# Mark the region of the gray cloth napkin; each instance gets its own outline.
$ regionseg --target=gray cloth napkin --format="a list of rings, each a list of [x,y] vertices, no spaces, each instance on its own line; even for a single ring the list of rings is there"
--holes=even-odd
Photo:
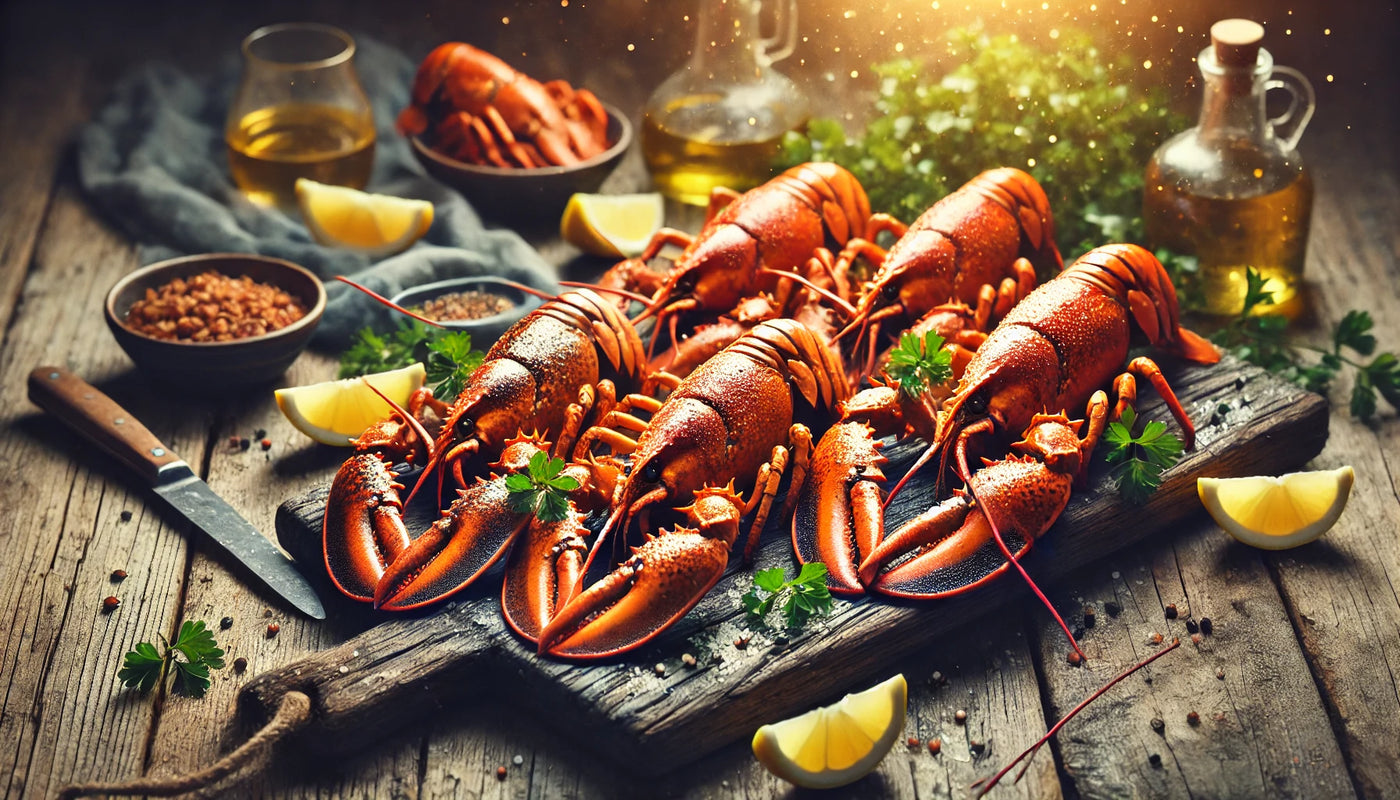
[[[374,264],[364,255],[317,245],[301,222],[287,213],[254,205],[241,194],[230,178],[223,134],[226,113],[239,80],[241,65],[235,57],[213,76],[194,76],[168,64],[150,63],[120,81],[109,104],[78,135],[77,158],[80,183],[94,204],[139,244],[142,264],[179,255],[212,252],[248,252],[282,258],[306,267],[324,279],[343,274],[387,296],[422,283],[467,275],[492,274],[557,293],[555,270],[514,231],[487,228],[461,195],[426,176],[403,138],[392,128],[396,115],[405,107],[416,66],[403,53],[358,33],[355,66],[373,107],[377,130],[375,164],[368,191],[429,200],[435,204],[434,224],[424,237],[407,251]],[[343,283],[327,281],[328,305],[314,342],[327,349],[343,349],[355,331],[366,324],[387,329],[394,314]]]

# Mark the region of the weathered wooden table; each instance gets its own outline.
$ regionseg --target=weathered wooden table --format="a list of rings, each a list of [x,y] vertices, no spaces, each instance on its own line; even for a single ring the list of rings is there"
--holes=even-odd
[[[382,3],[209,6],[5,8],[0,17],[0,319],[4,335],[0,367],[0,455],[6,478],[0,495],[0,777],[6,797],[47,797],[71,781],[182,773],[210,763],[243,741],[248,731],[231,723],[239,689],[253,676],[345,640],[352,624],[301,620],[252,590],[200,542],[189,540],[110,459],[95,453],[25,400],[25,376],[39,363],[63,363],[108,391],[202,472],[214,488],[269,534],[278,503],[327,482],[341,453],[307,443],[281,416],[267,391],[213,403],[177,396],[144,382],[106,331],[99,308],[108,285],[138,264],[134,246],[89,209],[73,176],[70,140],[123,70],[152,57],[205,69],[259,23],[310,17],[373,33],[416,54],[447,38],[465,38],[521,57],[534,72],[576,74],[634,114],[661,74],[679,64],[694,30],[678,9],[608,0],[487,9],[427,4],[391,14]],[[997,796],[1400,797],[1400,425],[1388,407],[1371,426],[1347,415],[1345,379],[1334,390],[1329,442],[1312,467],[1355,466],[1358,479],[1346,514],[1324,540],[1293,551],[1266,554],[1232,542],[1201,512],[1162,540],[1094,564],[1049,588],[1062,612],[1093,606],[1099,623],[1082,638],[1090,665],[1071,669],[1053,623],[1032,603],[962,631],[888,667],[911,678],[907,736],[943,740],[941,755],[899,745],[874,774],[849,789],[856,796],[963,797],[1101,682],[1154,649],[1153,634],[1186,637],[1185,618],[1212,618],[1215,631],[1123,683],[1065,728],[1018,785],[998,787]],[[1247,7],[1270,25],[1270,47],[1281,62],[1303,67],[1318,85],[1321,109],[1301,148],[1315,172],[1317,198],[1308,258],[1310,313],[1297,332],[1318,341],[1349,308],[1370,311],[1382,349],[1400,349],[1400,210],[1394,9],[1270,11]],[[624,752],[598,754],[578,737],[488,691],[477,702],[453,704],[350,758],[325,763],[290,751],[231,793],[267,796],[772,796],[792,791],[757,765],[742,741],[656,780],[639,778]],[[221,670],[206,698],[140,696],[120,688],[114,676],[124,651],[191,618],[214,620],[235,620],[218,638],[249,670]],[[810,3],[803,31],[852,42],[843,52],[805,43],[792,70],[840,97],[859,97],[859,58],[889,52],[890,38],[916,42],[958,19],[860,11],[854,23],[831,3]],[[1071,13],[1152,43],[1163,77],[1188,75],[1208,18],[1174,9],[1089,12],[1085,7],[1017,15],[1015,26],[1051,26]],[[530,235],[568,278],[598,269],[545,232]],[[333,373],[332,357],[309,352],[284,377],[286,385],[321,381]],[[643,190],[647,179],[635,152],[606,189]],[[231,450],[226,440],[265,429],[271,449]],[[101,613],[107,594],[124,601],[115,613]]]

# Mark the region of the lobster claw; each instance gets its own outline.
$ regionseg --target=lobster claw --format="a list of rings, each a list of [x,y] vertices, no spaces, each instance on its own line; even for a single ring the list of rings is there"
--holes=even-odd
[[[375,608],[391,610],[413,609],[442,599],[466,587],[495,562],[529,521],[531,515],[515,511],[511,506],[505,476],[493,476],[458,492],[459,496],[443,514],[390,563],[374,589]]]
[[[722,576],[729,557],[729,544],[703,535],[695,529],[679,527],[649,538],[626,562],[563,606],[539,634],[539,653],[575,659],[602,658],[622,653],[644,644],[694,607]]]
[[[744,505],[731,484],[725,487],[706,487],[696,491],[693,505],[676,510],[686,513],[698,528],[678,527],[648,538],[623,564],[562,607],[539,635],[539,653],[578,659],[602,658],[626,652],[650,640],[692,609],[722,576],[737,536]]]
[[[520,636],[537,643],[542,631],[560,608],[566,605],[576,596],[588,554],[587,536],[589,531],[583,524],[584,515],[570,505],[563,520],[555,522],[532,521],[522,541],[513,547],[507,560],[502,592],[502,607],[506,621]]]
[[[1009,550],[1018,559],[1028,551],[1032,542],[1052,525],[1069,501],[1074,475],[1053,470],[1035,456],[1013,457],[986,465],[972,476],[971,484],[975,498],[957,494],[909,521],[888,536],[860,565],[861,580],[873,591],[909,598],[934,598],[960,593],[982,584],[1010,567],[996,543],[988,514],[992,514]]]
[[[404,525],[399,491],[403,488],[382,458],[373,452],[361,452],[344,462],[333,479],[323,522],[323,550],[328,573],[338,589],[351,598],[367,602],[373,599],[376,586],[389,564],[409,546],[409,538]]]
[[[802,488],[793,518],[792,533],[794,550],[802,564],[819,561],[827,566],[829,591],[847,595],[861,595],[866,591],[858,572],[860,560],[875,549],[883,530],[879,483],[886,479],[880,469],[887,461],[878,451],[879,445],[870,426],[859,421],[834,425],[819,441],[810,463],[807,479]]]

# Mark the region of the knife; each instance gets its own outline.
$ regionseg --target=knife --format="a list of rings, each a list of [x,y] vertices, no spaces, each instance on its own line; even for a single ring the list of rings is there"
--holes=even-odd
[[[251,571],[251,575],[304,614],[315,619],[325,619],[325,610],[312,587],[294,566],[293,562],[198,477],[189,466],[116,402],[65,368],[42,365],[31,372],[28,381],[29,399],[120,460],[142,477],[169,506],[208,536]]]

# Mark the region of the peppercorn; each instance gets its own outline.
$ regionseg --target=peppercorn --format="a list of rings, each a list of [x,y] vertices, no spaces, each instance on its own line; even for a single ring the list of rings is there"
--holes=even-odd
[[[681,658],[683,664],[688,667],[694,668],[697,664],[697,658],[691,653],[684,653]]]
[[[271,449],[272,443],[270,439],[266,438],[262,438],[260,441],[261,448],[265,451]]]
[[[967,713],[964,709],[959,709],[955,712],[954,717],[955,721],[959,724],[964,724],[967,718]]]
[[[280,625],[276,622],[268,624],[266,631],[267,638],[271,638],[277,635],[280,630]]]
[[[120,512],[120,518],[122,522],[128,522],[132,519],[133,513],[129,510],[124,510]]]
[[[1200,632],[1206,635],[1211,635],[1213,632],[1213,625],[1209,617],[1202,617],[1199,622]]]
[[[1185,625],[1188,632],[1193,634],[1198,632],[1199,627],[1194,619],[1188,618],[1186,621]]]
[[[1096,614],[1095,609],[1091,606],[1085,606],[1083,612],[1083,625],[1085,629],[1094,628],[1096,621]]]
[[[1067,658],[1068,663],[1072,666],[1080,666],[1082,659],[1080,655],[1077,651],[1072,651],[1068,653]]]
[[[941,750],[941,738],[934,738],[929,740],[927,746],[931,754],[938,755]]]
[[[975,755],[980,755],[985,749],[985,743],[979,740],[971,740],[969,743],[969,750]]]
[[[127,577],[127,572],[122,569],[115,569],[110,576],[111,580],[115,582],[123,580]]]
[[[1226,676],[1224,669],[1217,669],[1216,674],[1217,679],[1224,680]]]
[[[254,434],[254,438],[261,439],[266,437],[267,433],[265,429],[260,428],[255,430]]]
[[[239,447],[240,451],[246,451],[250,449],[251,444],[251,440],[245,437],[239,437]]]
[[[1187,720],[1189,724],[1193,725],[1198,725],[1200,720],[1198,712],[1194,711],[1188,712],[1187,716]]]
[[[1164,608],[1164,612],[1165,618],[1169,620],[1177,618],[1178,614],[1177,608],[1175,604],[1167,604]]]
[[[103,608],[104,612],[110,613],[118,608],[121,603],[120,599],[114,596],[109,596],[103,599]]]
[[[240,673],[245,672],[247,665],[247,658],[240,656],[233,661],[233,667],[236,673]]]
[[[1154,732],[1161,734],[1164,730],[1165,726],[1164,720],[1157,717],[1155,717],[1150,720],[1150,726]]]
[[[1117,602],[1109,601],[1104,604],[1105,612],[1112,617],[1116,617],[1122,612],[1122,608]]]
[[[906,746],[912,749],[916,747],[920,744],[919,738],[911,736],[907,738],[906,742]]]
[[[234,620],[231,616],[224,616],[220,621],[220,628],[223,630],[227,630],[231,628],[233,624]]]
[[[1148,758],[1150,764],[1154,767],[1160,767],[1162,759],[1160,755],[1156,753],[1151,753]]]
[[[496,771],[496,775],[499,780],[504,780],[507,776],[507,767],[503,765],[498,766]]]
[[[666,673],[666,666],[662,663],[658,663],[654,665],[654,671],[656,675],[660,676],[664,676]]]

